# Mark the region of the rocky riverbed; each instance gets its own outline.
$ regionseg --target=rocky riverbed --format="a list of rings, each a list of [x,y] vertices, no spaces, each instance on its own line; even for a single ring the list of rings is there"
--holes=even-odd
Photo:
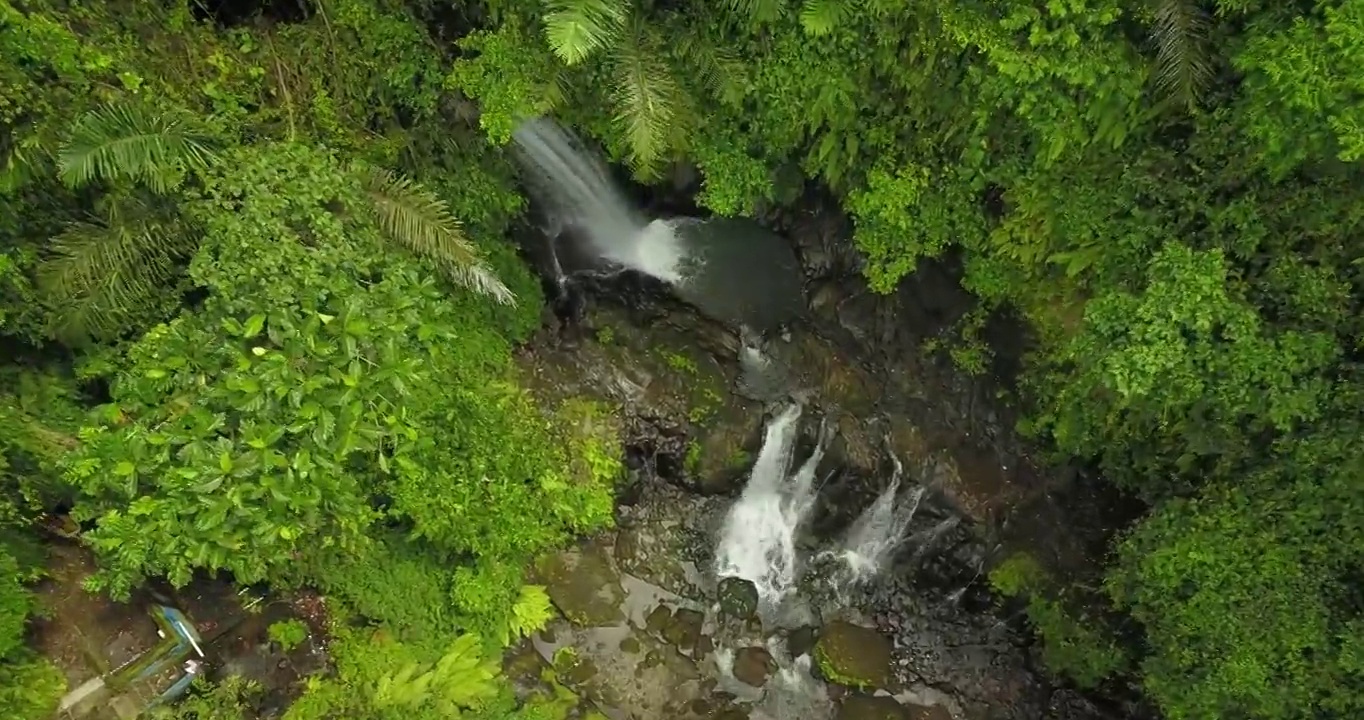
[[[1069,529],[1097,523],[1067,523],[1059,497],[1072,488],[1037,471],[998,397],[1007,389],[1011,364],[1001,360],[984,376],[969,378],[920,354],[921,341],[951,324],[964,298],[945,267],[922,273],[891,297],[866,293],[836,217],[775,218],[798,245],[811,305],[807,318],[762,341],[769,365],[757,373],[740,359],[746,339],[669,299],[658,289],[632,279],[588,288],[571,317],[553,321],[521,352],[522,371],[536,392],[549,400],[588,397],[614,408],[632,472],[622,491],[616,530],[543,562],[537,572],[563,616],[532,643],[540,658],[609,718],[774,718],[1031,720],[1131,717],[1128,710],[1086,696],[1053,681],[1034,662],[1027,633],[988,591],[984,575],[1011,548],[1024,547],[1058,571],[1083,571],[1091,567],[1095,538]],[[906,482],[926,490],[897,558],[866,587],[834,589],[819,562],[808,563],[800,591],[808,611],[793,618],[760,620],[743,581],[715,579],[714,552],[720,529],[761,445],[764,420],[793,396],[836,433],[820,472],[819,503],[801,537],[805,557],[816,558],[887,485],[893,458],[905,464]],[[802,444],[813,445],[816,422],[806,422]]]

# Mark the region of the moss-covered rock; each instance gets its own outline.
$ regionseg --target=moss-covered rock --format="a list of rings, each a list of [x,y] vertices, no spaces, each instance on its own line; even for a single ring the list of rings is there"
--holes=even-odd
[[[842,621],[835,621],[822,629],[814,650],[814,659],[821,674],[830,682],[861,689],[887,688],[891,682],[891,646],[889,641],[875,630]]]
[[[718,600],[721,611],[728,616],[745,620],[750,619],[756,616],[759,598],[757,590],[753,583],[745,579],[734,577],[725,577],[720,580],[718,587]]]
[[[553,603],[574,624],[586,627],[598,627],[618,624],[626,620],[620,608],[624,595],[619,576],[606,550],[595,544],[591,544],[584,548],[565,551],[549,557],[538,564],[537,573]]]
[[[690,652],[695,646],[701,636],[704,617],[700,612],[691,609],[681,608],[676,611],[671,620],[663,629],[662,634],[664,640],[673,645],[683,652]]]
[[[687,478],[693,488],[704,494],[718,494],[732,492],[743,484],[757,449],[761,443],[762,425],[761,414],[745,406],[726,406],[718,406],[713,416],[693,425],[693,436],[688,445],[684,465]]]

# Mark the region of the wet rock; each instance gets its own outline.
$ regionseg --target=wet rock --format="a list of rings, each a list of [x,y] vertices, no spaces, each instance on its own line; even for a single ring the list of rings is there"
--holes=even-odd
[[[908,704],[904,706],[908,711],[908,716],[909,720],[953,720],[952,713],[942,706],[938,705],[933,705],[929,706]]]
[[[565,685],[593,703],[610,717],[673,718],[680,720],[698,720],[684,710],[693,699],[704,696],[701,675],[695,663],[670,646],[628,624],[611,627],[574,627],[565,620],[556,620],[562,644],[556,647],[536,642],[536,652],[552,663]],[[664,617],[670,617],[665,608]]]
[[[736,492],[741,488],[761,440],[762,419],[760,414],[745,407],[736,412],[730,408],[717,408],[713,413],[715,417],[703,419],[695,428],[695,435],[688,445],[684,463],[686,476],[693,488],[704,494],[723,494]]]
[[[649,614],[646,620],[646,630],[657,635],[662,635],[665,630],[672,621],[672,609],[664,605],[660,604]]]
[[[704,617],[702,613],[694,610],[684,608],[676,611],[671,622],[664,627],[662,633],[664,639],[671,644],[683,651],[688,651],[695,647],[700,638]]]
[[[887,688],[891,683],[891,657],[892,647],[889,640],[874,630],[842,621],[835,621],[822,629],[814,651],[814,658],[821,673],[830,682],[856,688]]]
[[[552,602],[574,624],[587,627],[596,627],[617,624],[625,620],[620,608],[624,595],[619,574],[604,548],[594,543],[580,549],[565,551],[550,557],[538,568]]]
[[[816,628],[807,625],[792,631],[787,640],[787,648],[792,659],[810,653],[814,648],[816,641]]]
[[[696,590],[681,559],[686,556],[687,540],[685,531],[676,520],[663,519],[649,524],[631,524],[621,527],[616,533],[616,558],[622,570],[683,596],[695,596]]]
[[[854,694],[844,698],[838,709],[836,720],[921,720],[912,715],[909,709],[902,705],[893,698],[886,696],[873,696],[861,694]]]
[[[771,655],[765,648],[750,646],[741,649],[736,653],[733,665],[733,673],[735,678],[748,685],[755,687],[762,687],[777,666]]]
[[[714,651],[714,641],[709,635],[701,635],[697,641],[693,653],[693,657],[698,660],[703,659]]]
[[[572,684],[579,685],[586,684],[596,677],[598,671],[594,663],[588,659],[573,656],[562,659],[556,663],[556,668],[561,674],[564,680]]]
[[[718,587],[718,598],[721,610],[728,616],[745,620],[751,619],[756,615],[758,603],[758,591],[752,582],[742,578],[732,577],[725,577],[720,580]]]

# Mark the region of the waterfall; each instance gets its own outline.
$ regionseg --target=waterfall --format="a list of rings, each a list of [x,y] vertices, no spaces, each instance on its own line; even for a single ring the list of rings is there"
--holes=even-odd
[[[861,584],[877,575],[903,540],[905,532],[913,518],[926,489],[923,485],[917,487],[902,499],[898,498],[903,469],[899,461],[892,456],[895,467],[890,483],[871,505],[856,519],[844,539],[837,555],[842,559],[847,584]]]
[[[648,221],[627,199],[602,165],[570,133],[548,118],[536,118],[523,123],[513,133],[518,159],[527,172],[529,186],[558,214],[555,222],[576,227],[584,234],[594,253],[602,259],[673,284],[682,283],[685,254],[673,222],[662,220]]]
[[[810,456],[792,475],[791,468],[801,413],[800,405],[792,405],[767,424],[763,444],[741,497],[731,508],[725,521],[717,553],[717,573],[719,577],[739,577],[754,583],[763,606],[775,608],[795,586],[797,577],[796,532],[813,506],[816,468],[822,458],[827,439],[822,427],[820,441]]]

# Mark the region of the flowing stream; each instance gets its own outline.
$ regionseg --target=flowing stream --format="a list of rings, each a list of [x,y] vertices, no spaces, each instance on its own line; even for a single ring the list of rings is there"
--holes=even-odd
[[[741,497],[729,510],[717,547],[716,573],[720,577],[739,577],[755,584],[762,608],[769,613],[795,592],[802,573],[797,541],[802,526],[814,506],[817,489],[814,479],[830,438],[826,427],[822,425],[816,446],[807,459],[792,473],[802,408],[794,403],[768,422],[763,443]],[[895,471],[886,489],[853,523],[837,548],[821,552],[820,557],[837,559],[836,577],[826,578],[838,591],[869,582],[888,565],[895,551],[900,546],[925,492],[921,486],[901,495],[903,469],[898,459],[894,459]]]
[[[753,583],[757,589],[761,605],[768,608],[776,607],[794,588],[798,577],[796,540],[797,532],[813,505],[815,471],[824,451],[823,441],[793,475],[791,469],[802,409],[799,405],[791,405],[771,421],[766,428],[764,442],[741,497],[731,508],[726,519],[717,554],[717,572],[720,577],[740,577]]]
[[[797,466],[797,449],[802,407],[792,403],[768,422],[761,448],[741,497],[728,509],[716,552],[716,572],[719,577],[738,577],[752,582],[758,592],[758,612],[765,626],[803,624],[801,588],[805,570],[799,543],[802,528],[814,507],[819,488],[814,481],[832,435],[823,422],[813,451]],[[816,574],[815,583],[831,590],[837,606],[847,607],[849,590],[866,585],[889,565],[896,550],[900,547],[926,490],[921,486],[902,493],[903,467],[894,459],[895,470],[884,492],[857,517],[834,547],[815,553],[811,570]],[[727,647],[718,648],[715,662],[727,688],[756,703],[750,718],[781,720],[788,718],[823,718],[832,715],[832,705],[823,685],[812,677],[808,653],[792,658],[781,634],[767,636],[764,644],[776,664],[776,672],[763,693],[733,682],[734,653]],[[753,349],[757,356],[747,361],[762,364],[761,351]]]

